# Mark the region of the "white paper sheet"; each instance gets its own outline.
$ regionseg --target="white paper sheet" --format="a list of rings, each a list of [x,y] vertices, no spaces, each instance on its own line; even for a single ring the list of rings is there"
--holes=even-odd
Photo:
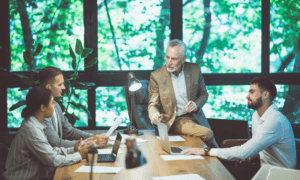
[[[112,153],[112,149],[97,149],[99,155],[100,154],[111,154]],[[122,153],[121,148],[120,150],[119,148],[118,153]]]
[[[179,136],[169,136],[169,141],[171,142],[175,142],[186,141],[186,140]],[[160,141],[160,137],[159,136],[155,136],[159,139]]]
[[[205,159],[201,156],[197,155],[160,155],[165,161],[178,160],[185,160],[200,159]]]
[[[106,134],[106,137],[109,137],[116,128],[120,125],[122,121],[119,116],[118,116],[115,121]]]
[[[121,134],[122,138],[121,144],[122,143],[123,145],[126,141],[126,139],[130,137],[129,135],[125,134]],[[147,142],[148,141],[140,138],[135,138],[137,143]],[[116,138],[116,136],[111,136],[110,135],[109,140],[113,140],[113,142]]]
[[[93,166],[93,173],[116,173],[120,172],[123,168],[121,167],[115,167],[99,166]],[[74,171],[77,172],[90,173],[91,171],[91,166],[83,166],[85,165],[82,166],[76,170]]]
[[[109,141],[108,144],[113,145],[114,145],[114,141]],[[127,147],[126,144],[121,144],[120,147]],[[140,146],[142,144],[137,144],[137,146]],[[119,150],[120,150],[120,149],[119,148]]]
[[[152,177],[153,180],[180,180],[184,179],[193,180],[206,180],[197,174],[184,174],[182,175],[176,175],[170,176],[156,177]]]

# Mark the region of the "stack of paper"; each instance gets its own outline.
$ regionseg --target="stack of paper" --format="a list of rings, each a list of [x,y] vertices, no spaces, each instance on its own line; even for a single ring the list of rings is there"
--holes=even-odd
[[[177,142],[184,141],[186,140],[179,136],[169,136],[169,141],[172,142]],[[158,136],[157,137],[160,141],[160,137]]]
[[[122,135],[122,139],[120,147],[126,147],[125,143],[127,138],[131,137],[130,136],[125,134],[120,134]],[[137,143],[137,146],[141,146],[140,145],[139,143],[146,142],[148,141],[140,138],[135,138]],[[113,140],[111,141],[109,141],[108,144],[114,145],[114,142],[116,138],[116,136],[111,136],[110,135],[109,140]]]
[[[193,180],[206,180],[197,174],[185,174],[183,175],[176,175],[170,176],[156,177],[152,177],[153,180],[180,180],[184,179]]]
[[[185,160],[200,159],[204,159],[202,156],[198,155],[160,155],[165,161],[178,160]]]
[[[112,149],[97,149],[99,155],[100,154],[111,154],[112,153]],[[121,148],[120,150],[119,148],[118,153],[122,153]]]
[[[93,173],[117,173],[121,171],[122,169],[122,167],[115,167],[99,166],[93,166]],[[77,172],[90,173],[91,171],[91,166],[83,166],[85,165],[82,166],[76,170],[74,171]]]

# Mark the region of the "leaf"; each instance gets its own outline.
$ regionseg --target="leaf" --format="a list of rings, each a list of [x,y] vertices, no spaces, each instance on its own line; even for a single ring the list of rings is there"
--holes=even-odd
[[[66,112],[65,115],[68,119],[71,124],[74,125],[77,119],[78,121],[79,119],[79,118],[73,114],[70,114]]]
[[[71,85],[70,87],[71,84],[69,80],[65,78],[63,79],[65,79],[64,84],[66,88],[65,90],[68,92],[65,94],[69,94],[70,90]]]
[[[17,103],[13,105],[9,108],[9,111],[12,111],[26,104],[26,102],[27,101],[24,100],[20,101]]]
[[[85,87],[90,86],[95,86],[95,83],[91,82],[78,82],[75,84],[80,85]]]
[[[8,70],[2,67],[0,67],[0,70],[6,71]]]
[[[76,41],[76,46],[75,50],[76,54],[81,55],[82,51],[83,53],[83,48],[82,43],[78,38]]]
[[[70,44],[69,45],[69,49],[70,55],[72,58],[72,66],[75,71],[76,68],[76,57],[72,48]]]
[[[17,74],[15,73],[17,76],[21,78],[22,82],[23,82],[28,85],[30,85],[30,86],[34,84],[34,83],[33,79],[27,77],[23,75]]]
[[[43,46],[39,43],[38,43],[36,51],[33,53],[33,57],[37,56],[41,51],[41,50]]]
[[[96,64],[98,61],[97,57],[96,57],[91,61],[89,62],[83,67],[88,68],[89,68]]]
[[[81,56],[83,58],[85,58],[93,52],[93,48],[85,48],[82,53]]]
[[[73,91],[74,96],[79,99],[79,95],[74,92]]]
[[[30,50],[25,50],[23,53],[23,57],[25,62],[28,66],[28,67],[32,67],[32,63],[31,58]]]
[[[26,87],[18,89],[18,91],[29,90],[31,88],[29,87]]]
[[[80,109],[80,106],[77,104],[73,102],[70,102],[70,104],[71,104],[78,109]]]
[[[88,117],[88,119],[92,120],[92,117],[90,111],[84,106],[82,104],[78,104],[82,110],[83,110],[87,113]]]
[[[90,87],[75,87],[75,89],[85,90],[92,89]]]

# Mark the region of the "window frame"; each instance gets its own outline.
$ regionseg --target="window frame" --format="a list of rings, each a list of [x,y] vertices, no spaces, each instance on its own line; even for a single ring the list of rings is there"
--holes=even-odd
[[[262,35],[261,64],[261,73],[238,73],[216,74],[203,74],[206,85],[248,85],[251,79],[258,76],[268,77],[277,84],[294,85],[299,85],[300,79],[300,73],[270,73],[270,0],[261,0],[262,9],[261,14],[262,19],[261,26]],[[0,23],[2,26],[3,33],[0,34],[0,57],[2,57],[0,61],[0,66],[8,70],[6,71],[0,71],[1,83],[0,92],[0,107],[6,107],[0,109],[0,115],[2,120],[0,122],[1,132],[16,131],[19,128],[7,128],[7,92],[7,88],[20,87],[27,87],[13,72],[10,72],[11,61],[10,50],[10,30],[9,7],[9,0],[3,0],[1,3],[0,10],[3,14],[2,18],[0,18]],[[92,116],[92,120],[88,120],[88,127],[78,127],[83,130],[108,129],[110,127],[96,127],[96,88],[102,86],[124,86],[127,82],[127,76],[128,72],[134,72],[138,79],[150,79],[150,75],[153,70],[143,71],[136,70],[134,71],[99,71],[97,65],[80,72],[78,81],[85,82],[94,82],[95,86],[88,90],[88,108]],[[83,1],[84,15],[84,30],[85,28],[84,42],[85,46],[94,49],[93,53],[84,60],[85,65],[86,64],[91,61],[93,57],[98,57],[98,39],[97,34],[98,30],[97,15],[97,0],[91,0],[87,1]],[[171,32],[170,39],[182,39],[183,35],[182,26],[182,0],[172,0],[170,6],[170,26]],[[64,71],[64,76],[68,77],[73,71]],[[18,72],[18,74],[29,75],[29,72]],[[37,75],[34,75],[34,79],[38,79]]]

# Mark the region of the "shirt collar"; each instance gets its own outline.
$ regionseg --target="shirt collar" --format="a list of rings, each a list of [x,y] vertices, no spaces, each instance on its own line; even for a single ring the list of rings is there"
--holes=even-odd
[[[274,103],[264,112],[264,114],[259,118],[263,121],[267,119],[267,117],[271,116],[269,115],[272,114],[273,111],[276,110],[277,110],[277,108]]]
[[[182,63],[182,70],[178,75],[179,78],[181,76],[184,75],[184,63]],[[177,79],[177,76],[176,76],[171,72],[170,71],[171,77],[176,77]]]
[[[30,116],[29,121],[36,127],[42,130],[45,128],[34,116]]]

